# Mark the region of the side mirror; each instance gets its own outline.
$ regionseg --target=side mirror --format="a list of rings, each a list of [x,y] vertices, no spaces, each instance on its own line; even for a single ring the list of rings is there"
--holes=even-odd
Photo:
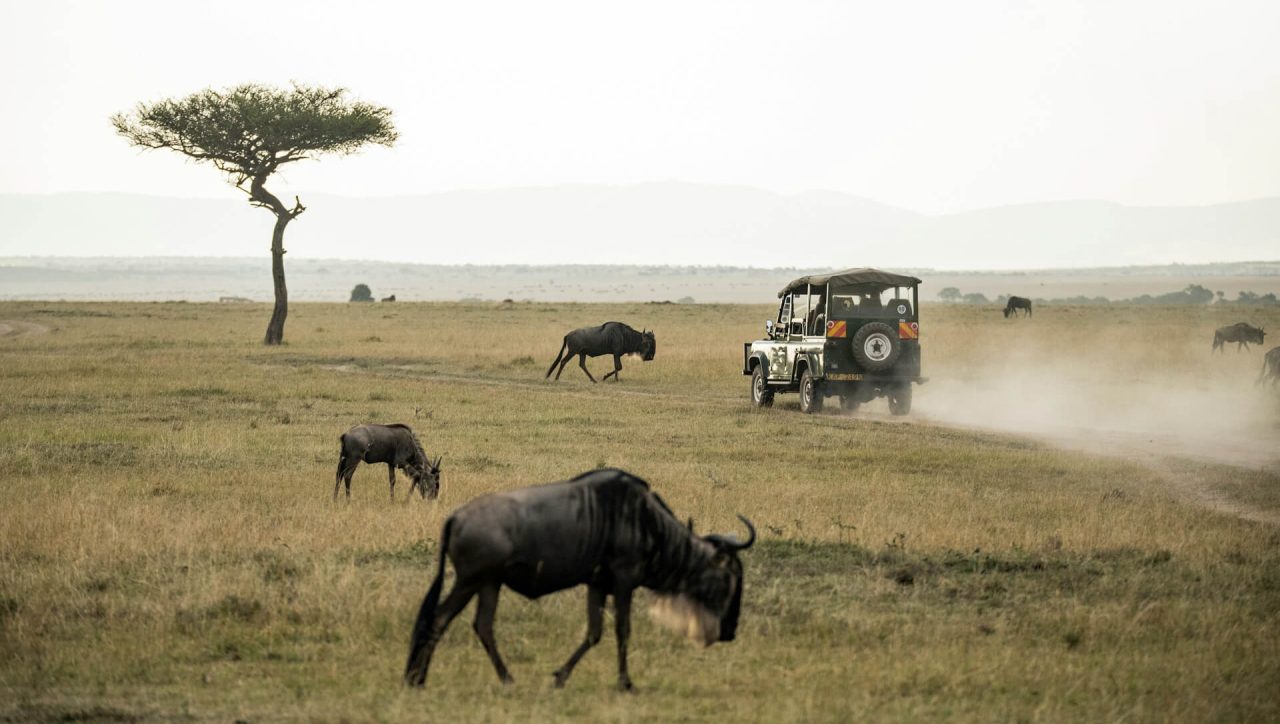
[[[774,325],[773,320],[766,320],[765,325],[766,333],[769,337],[773,337]]]

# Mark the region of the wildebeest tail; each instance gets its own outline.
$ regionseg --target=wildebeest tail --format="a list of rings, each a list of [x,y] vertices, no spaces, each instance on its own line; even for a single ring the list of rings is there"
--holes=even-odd
[[[452,517],[446,520],[442,533],[437,574],[422,603],[413,628],[410,651],[408,656],[404,677],[405,685],[422,686],[425,681],[427,662],[424,658],[427,644],[433,629],[435,614],[443,587],[445,563],[453,521]]]
[[[559,352],[549,368],[543,379],[549,378],[552,372],[561,360],[567,348],[567,335],[563,342]]]

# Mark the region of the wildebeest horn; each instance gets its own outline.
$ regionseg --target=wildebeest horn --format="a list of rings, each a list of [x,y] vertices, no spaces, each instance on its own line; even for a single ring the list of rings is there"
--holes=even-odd
[[[737,514],[737,516],[749,530],[749,537],[747,541],[739,546],[739,550],[744,550],[750,548],[756,540],[757,536],[756,529],[750,520],[741,514]]]
[[[750,548],[756,540],[757,536],[756,529],[750,520],[738,513],[737,517],[745,524],[749,531],[749,539],[744,543],[739,543],[735,537],[729,537],[717,535],[711,535],[704,537],[708,542],[731,551],[738,551]]]

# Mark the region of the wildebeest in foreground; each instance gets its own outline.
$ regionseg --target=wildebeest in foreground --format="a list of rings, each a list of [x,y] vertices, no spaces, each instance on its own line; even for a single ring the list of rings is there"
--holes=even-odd
[[[621,355],[639,354],[645,362],[652,360],[656,351],[656,341],[653,333],[649,331],[638,332],[627,325],[619,322],[608,322],[600,326],[577,329],[565,335],[561,349],[544,377],[549,377],[554,369],[558,380],[564,367],[572,357],[579,356],[579,365],[593,383],[597,382],[585,365],[586,356],[595,357],[608,354],[613,356],[614,370],[604,375],[606,381],[611,375],[617,380],[621,368]]]
[[[1239,322],[1235,324],[1219,328],[1215,331],[1212,350],[1215,351],[1220,350],[1225,351],[1225,343],[1237,342],[1237,351],[1248,348],[1249,343],[1262,345],[1266,334],[1261,328],[1256,328],[1244,322]]]
[[[397,467],[403,469],[410,475],[412,481],[409,498],[416,487],[423,497],[434,499],[438,497],[441,456],[432,461],[426,455],[416,435],[409,426],[401,424],[380,425],[375,423],[353,427],[340,437],[341,450],[337,468],[333,498],[337,498],[339,487],[345,482],[346,497],[350,498],[352,476],[360,462],[373,463],[387,463],[389,472],[390,494],[393,501]]]
[[[492,494],[475,499],[453,513],[443,525],[438,572],[423,601],[414,626],[404,677],[406,685],[424,685],[432,654],[445,629],[473,596],[479,595],[474,627],[501,681],[513,681],[498,652],[492,628],[500,591],[503,584],[530,599],[586,583],[588,635],[554,676],[556,687],[563,686],[581,657],[601,639],[605,597],[614,596],[619,688],[631,689],[626,663],[633,590],[642,586],[657,592],[667,606],[685,613],[685,631],[705,645],[734,639],[741,606],[743,570],[737,554],[753,545],[757,533],[748,519],[739,516],[750,532],[746,542],[720,535],[697,536],[677,518],[646,482],[618,469],[605,469],[588,472],[569,481]],[[446,556],[453,564],[457,576],[449,595],[440,603]]]
[[[1255,384],[1261,384],[1269,378],[1273,387],[1280,382],[1280,347],[1274,347],[1264,355],[1261,373]]]
[[[1024,310],[1028,317],[1032,315],[1032,303],[1030,299],[1017,296],[1010,296],[1003,311],[1004,317],[1007,318],[1012,315],[1016,315],[1018,309]]]

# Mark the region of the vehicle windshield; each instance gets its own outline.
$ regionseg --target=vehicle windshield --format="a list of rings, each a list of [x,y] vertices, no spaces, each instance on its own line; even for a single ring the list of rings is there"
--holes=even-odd
[[[820,336],[824,334],[826,318],[826,307],[825,302],[826,286],[822,287],[810,287],[783,297],[777,321],[778,327],[786,335]]]

